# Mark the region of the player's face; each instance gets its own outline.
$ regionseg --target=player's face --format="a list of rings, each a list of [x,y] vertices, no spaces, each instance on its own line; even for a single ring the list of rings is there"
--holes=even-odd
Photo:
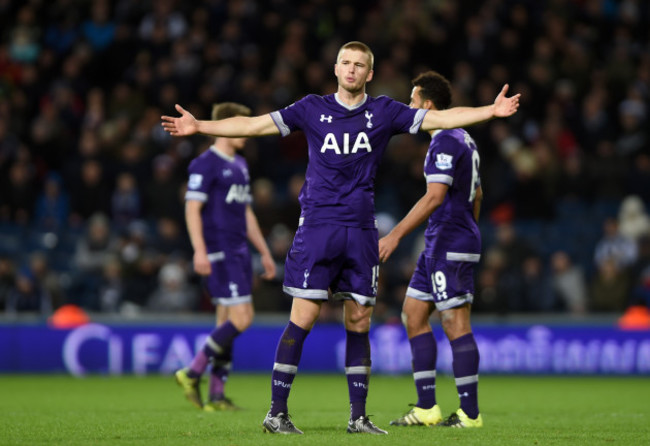
[[[420,93],[421,87],[417,86],[414,86],[412,90],[411,96],[411,100],[409,106],[412,108],[424,108],[424,101],[423,101]]]
[[[369,55],[361,51],[352,49],[346,49],[341,52],[335,68],[335,74],[338,80],[339,86],[350,92],[355,93],[361,91],[365,88],[365,84],[372,79],[373,72],[370,66],[370,59]]]
[[[234,150],[239,150],[243,149],[246,143],[247,139],[248,138],[232,138],[231,141],[232,146],[236,149]]]

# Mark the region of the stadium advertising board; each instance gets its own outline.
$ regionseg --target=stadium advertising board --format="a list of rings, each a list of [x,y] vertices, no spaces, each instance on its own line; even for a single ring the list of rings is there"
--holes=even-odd
[[[190,362],[194,352],[201,347],[210,329],[197,326],[108,325],[92,323],[73,329],[59,330],[42,325],[0,325],[0,373],[68,373],[80,376],[87,374],[170,374],[176,369]],[[624,331],[614,328],[592,327],[572,327],[536,325],[515,327],[476,326],[474,330],[481,356],[480,372],[506,374],[591,374],[650,375],[650,331]],[[299,367],[301,371],[322,372],[342,371],[344,367],[345,332],[340,325],[317,325],[307,339]],[[371,333],[373,373],[411,373],[411,353],[404,329],[398,325],[376,325]],[[236,371],[270,372],[277,341],[284,326],[253,326],[236,340],[235,347],[241,353],[237,354],[233,366]],[[434,329],[438,344],[438,371],[451,374],[451,349],[441,330]]]

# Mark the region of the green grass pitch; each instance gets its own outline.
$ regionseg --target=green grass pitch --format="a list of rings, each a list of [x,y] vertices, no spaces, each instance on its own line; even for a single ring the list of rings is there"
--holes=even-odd
[[[302,437],[262,434],[261,422],[268,408],[270,396],[269,374],[235,374],[231,376],[227,389],[232,399],[245,409],[238,412],[204,413],[190,406],[171,377],[91,377],[80,379],[64,376],[26,375],[0,375],[0,445],[329,445],[552,445],[650,445],[650,382],[649,378],[481,376],[479,390],[480,405],[485,425],[483,429],[469,430],[417,427],[389,427],[389,421],[403,414],[416,399],[414,387],[410,376],[393,377],[376,375],[371,378],[368,411],[377,425],[389,431],[389,436],[350,435],[345,432],[349,412],[346,381],[343,375],[298,374],[289,401],[290,412],[296,425],[306,433]],[[445,416],[455,410],[459,403],[451,377],[440,377],[437,382],[438,400]]]

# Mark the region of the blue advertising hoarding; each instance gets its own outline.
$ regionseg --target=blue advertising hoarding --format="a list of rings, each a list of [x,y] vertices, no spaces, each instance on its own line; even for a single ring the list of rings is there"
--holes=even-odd
[[[37,324],[13,324],[0,326],[0,373],[67,373],[80,376],[87,374],[168,374],[189,363],[195,351],[201,347],[211,328],[194,325],[129,325],[91,323],[74,329],[60,330]],[[529,326],[475,326],[474,331],[481,355],[480,372],[506,374],[591,374],[650,375],[650,331],[627,331],[606,327],[533,325]],[[301,371],[334,372],[344,370],[345,332],[342,325],[316,325],[307,339],[299,367]],[[277,325],[255,325],[236,339],[233,370],[252,372],[271,372],[277,340],[285,327]],[[411,351],[404,329],[401,325],[386,324],[373,327],[371,335],[373,373],[411,373]],[[438,371],[451,374],[451,349],[441,330],[437,327],[434,332],[438,341]]]

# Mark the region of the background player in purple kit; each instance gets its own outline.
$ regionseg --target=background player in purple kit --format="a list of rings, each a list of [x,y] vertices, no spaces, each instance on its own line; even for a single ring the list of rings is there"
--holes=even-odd
[[[340,48],[334,68],[338,83],[337,93],[325,96],[310,95],[281,110],[251,118],[238,117],[221,121],[199,121],[178,105],[179,117],[162,116],[163,126],[171,135],[182,136],[200,133],[233,137],[279,134],[285,136],[295,130],[303,130],[308,141],[309,161],[300,197],[301,211],[300,224],[286,260],[284,291],[293,297],[290,320],[278,343],[272,375],[272,404],[262,424],[268,433],[301,434],[289,417],[287,403],[292,383],[297,371],[304,341],[318,317],[322,302],[328,299],[328,289],[336,299],[344,299],[344,322],[346,330],[346,375],[348,380],[351,414],[347,429],[349,433],[386,434],[368,419],[365,409],[371,363],[369,337],[370,319],[375,302],[379,263],[377,230],[374,215],[374,181],[378,164],[392,135],[441,128],[453,128],[514,114],[518,108],[519,94],[506,99],[507,85],[501,91],[492,105],[474,108],[462,107],[443,111],[414,109],[384,96],[373,98],[365,93],[366,83],[372,79],[374,57],[370,49],[362,42],[349,42]]]
[[[197,407],[207,411],[232,410],[237,408],[224,394],[224,385],[227,379],[232,359],[232,348],[235,338],[250,326],[254,313],[251,294],[252,282],[252,265],[247,239],[259,251],[264,272],[262,278],[271,279],[276,275],[276,267],[251,207],[250,182],[246,160],[236,152],[244,147],[245,138],[217,138],[214,144],[190,163],[188,186],[186,197],[186,223],[194,251],[193,263],[195,271],[205,278],[205,285],[217,308],[216,328],[209,336],[203,348],[195,357],[190,366],[175,373],[176,380],[183,389],[188,400]],[[221,103],[213,106],[212,119],[219,120],[235,116],[250,116],[251,112],[249,108],[237,103]],[[208,361],[212,363],[209,386],[209,400],[204,405],[199,390],[200,377],[207,367]]]
[[[464,129],[430,131],[432,137],[424,164],[427,191],[411,210],[379,243],[379,255],[382,262],[386,261],[398,245],[399,241],[428,218],[428,225],[425,231],[425,248],[419,258],[404,300],[402,313],[411,347],[413,362],[413,373],[418,399],[417,404],[401,418],[392,421],[390,425],[433,425],[459,427],[481,427],[483,423],[479,411],[477,398],[479,353],[470,327],[470,310],[474,292],[473,274],[481,253],[481,238],[477,223],[482,195],[479,173],[479,156],[474,141]],[[443,329],[451,344],[453,359],[453,370],[460,401],[460,408],[443,421],[436,399],[435,388],[437,347],[428,318],[437,307],[440,314]],[[451,88],[446,78],[431,70],[414,78],[410,105],[415,108],[437,110],[447,109],[451,102]]]

